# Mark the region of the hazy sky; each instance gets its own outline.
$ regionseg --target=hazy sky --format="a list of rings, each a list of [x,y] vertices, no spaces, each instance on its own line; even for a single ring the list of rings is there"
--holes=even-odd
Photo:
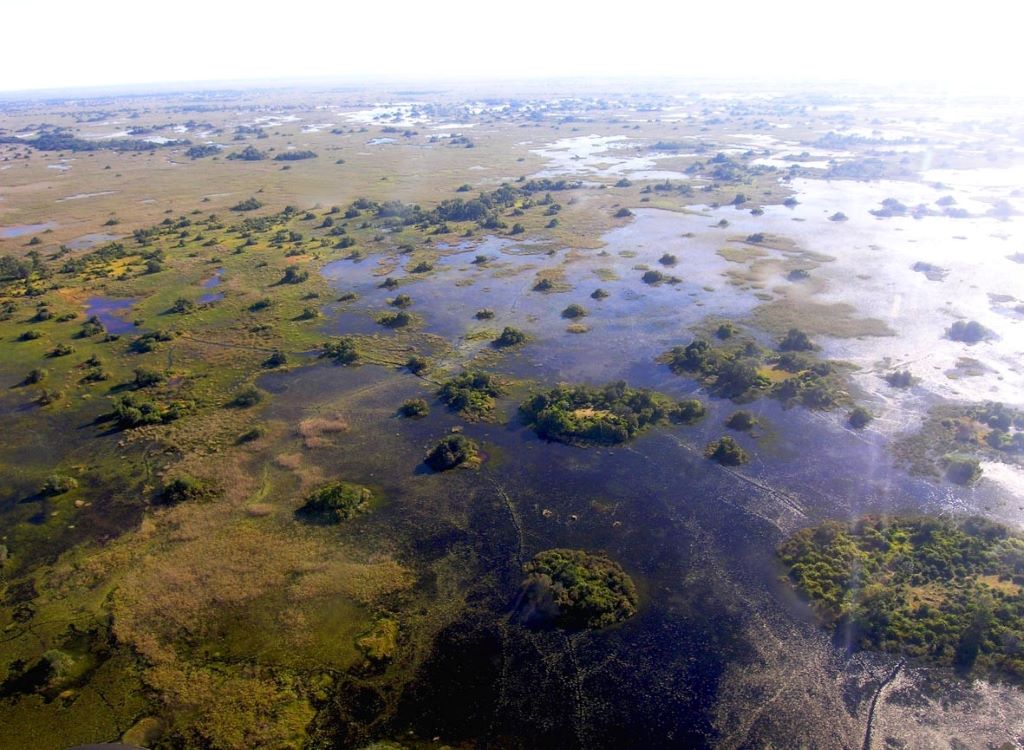
[[[1012,0],[951,3],[940,0],[861,0],[857,2],[736,0],[613,3],[516,0],[501,3],[476,0],[362,2],[306,0],[270,3],[181,0],[165,3],[113,0],[0,0],[0,91],[132,83],[337,76],[418,80],[442,77],[668,76],[851,79],[883,84],[890,80],[931,80],[959,89],[974,85],[1020,94],[1018,48],[1022,12]]]

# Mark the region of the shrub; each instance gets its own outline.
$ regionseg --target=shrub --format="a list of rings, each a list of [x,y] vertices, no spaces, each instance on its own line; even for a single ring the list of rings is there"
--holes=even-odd
[[[576,303],[572,303],[565,308],[561,313],[563,318],[571,319],[575,319],[583,317],[587,315],[587,311],[583,306]]]
[[[697,399],[687,399],[679,402],[676,406],[671,415],[672,420],[686,424],[691,424],[696,422],[703,418],[706,414],[706,409],[703,403]]]
[[[78,483],[76,479],[65,475],[57,474],[53,474],[46,478],[41,489],[42,494],[53,496],[61,495],[71,491],[78,487]]]
[[[915,379],[907,369],[900,371],[895,371],[888,373],[885,377],[890,386],[900,388],[908,388],[914,384]]]
[[[436,393],[440,399],[452,409],[471,417],[482,418],[489,416],[495,405],[495,398],[504,393],[504,387],[497,377],[491,374],[478,371],[467,371],[447,380]]]
[[[758,421],[751,412],[744,410],[738,410],[729,416],[725,423],[728,428],[739,431],[748,431],[758,424]]]
[[[394,312],[384,312],[377,315],[376,322],[388,328],[398,328],[405,327],[414,321],[412,315],[404,310]]]
[[[295,284],[305,282],[309,277],[309,271],[301,270],[294,266],[288,266],[285,270],[284,274],[280,282],[282,284]]]
[[[37,384],[46,379],[47,375],[46,369],[36,368],[29,372],[27,376],[23,379],[22,384],[27,385]]]
[[[665,396],[645,389],[632,389],[623,380],[603,387],[573,386],[561,385],[545,393],[535,394],[519,406],[525,420],[541,437],[571,444],[616,444],[625,442],[646,428],[674,417],[678,406]]]
[[[516,328],[510,327],[505,327],[502,332],[493,342],[494,347],[502,348],[514,346],[523,343],[527,340],[526,334]]]
[[[262,207],[263,205],[260,201],[253,197],[240,202],[231,208],[232,211],[241,212],[256,210]]]
[[[790,328],[785,337],[781,339],[778,346],[779,350],[784,352],[805,351],[810,351],[815,349],[806,333],[796,328]]]
[[[429,407],[427,403],[424,399],[408,399],[399,408],[398,413],[404,417],[425,417],[429,412]]]
[[[296,511],[296,515],[303,519],[317,523],[333,524],[352,519],[368,511],[373,498],[372,492],[367,488],[347,482],[337,481],[328,484],[316,490],[308,496],[304,505]]]
[[[414,355],[408,358],[405,366],[413,374],[418,375],[425,371],[428,367],[429,363],[425,358]]]
[[[163,488],[156,500],[156,504],[167,505],[176,505],[182,502],[205,500],[216,493],[212,486],[206,482],[187,475],[182,475],[169,481]]]
[[[280,350],[275,350],[263,363],[263,367],[270,369],[280,367],[287,363],[288,359],[286,353]]]
[[[237,438],[236,443],[241,444],[252,442],[266,435],[267,431],[265,427],[261,425],[257,425],[243,433]]]
[[[848,421],[851,426],[857,429],[862,429],[875,418],[868,410],[861,406],[856,406],[850,413],[848,417]]]
[[[479,320],[492,319],[496,316],[493,310],[486,308],[478,310],[475,314],[475,318]]]
[[[943,459],[947,478],[956,484],[965,485],[971,484],[981,477],[982,471],[979,461],[973,457],[955,454],[950,454]]]
[[[732,466],[736,466],[749,462],[749,456],[735,440],[728,436],[723,436],[718,440],[710,443],[705,447],[704,456],[723,465]]]
[[[716,337],[722,340],[728,339],[739,332],[735,325],[727,322],[727,323],[720,324],[716,330]]]
[[[159,371],[143,367],[139,367],[134,370],[134,378],[133,383],[136,388],[144,388],[159,384],[164,381],[164,375]]]
[[[184,314],[189,313],[195,310],[196,306],[194,302],[185,298],[177,298],[170,309],[171,313]]]
[[[246,408],[256,405],[262,401],[263,395],[261,391],[253,386],[247,386],[236,393],[230,404],[235,407]]]
[[[352,337],[342,337],[331,341],[325,342],[321,347],[320,357],[333,360],[337,364],[346,365],[355,364],[358,360],[358,353],[355,341]]]
[[[169,341],[173,339],[173,335],[165,331],[154,331],[142,335],[133,341],[129,348],[131,352],[140,353],[148,353],[154,351],[157,347],[159,343]]]
[[[437,472],[445,471],[467,463],[474,462],[478,457],[478,448],[475,442],[460,434],[453,434],[446,437],[440,441],[429,451],[424,460],[428,467]]]
[[[973,320],[967,321],[958,320],[954,322],[948,331],[948,335],[952,340],[972,344],[977,343],[992,336],[992,332],[983,326],[978,322]]]

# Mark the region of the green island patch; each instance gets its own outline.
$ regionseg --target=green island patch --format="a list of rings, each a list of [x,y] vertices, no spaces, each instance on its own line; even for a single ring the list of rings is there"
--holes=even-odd
[[[801,530],[780,545],[778,552],[793,586],[808,599],[824,624],[846,631],[858,648],[889,651],[957,668],[960,672],[990,673],[1019,681],[1024,675],[1024,593],[1024,539],[1004,527],[980,518],[953,520],[928,517],[902,518],[871,517],[848,523],[832,521]]]
[[[555,627],[572,630],[595,629],[611,626],[636,615],[639,599],[633,582],[618,563],[601,554],[571,549],[552,549],[539,553],[523,566],[525,577],[522,584],[522,597],[519,607],[519,617],[524,624],[543,627]]]
[[[628,441],[647,428],[671,420],[690,424],[704,416],[704,406],[698,401],[693,399],[676,402],[662,394],[645,389],[630,388],[623,380],[599,388],[580,385],[573,386],[561,385],[547,392],[536,394],[521,404],[520,411],[526,422],[540,437],[569,444],[618,444]]]
[[[694,377],[714,396],[747,403],[766,395],[775,398],[787,405],[799,404],[809,408],[830,409],[850,403],[846,376],[850,367],[841,362],[820,359],[806,335],[798,329],[791,329],[779,341],[775,350],[765,348],[748,339],[743,341],[731,333],[723,337],[724,343],[715,346],[707,339],[698,337],[685,346],[675,346],[657,359],[677,374]]]
[[[373,493],[365,487],[342,481],[336,481],[323,486],[313,492],[308,496],[304,505],[296,511],[296,515],[305,520],[323,524],[333,524],[354,518],[367,512],[374,498]]]
[[[495,398],[505,393],[505,386],[495,375],[478,371],[467,371],[445,381],[437,392],[438,397],[453,410],[468,418],[482,420],[494,417]]]
[[[895,455],[908,464],[915,473],[933,476],[944,476],[954,483],[969,484],[981,476],[980,460],[995,461],[1024,466],[1024,411],[996,402],[942,404],[933,407],[918,430],[897,440],[893,446]]]

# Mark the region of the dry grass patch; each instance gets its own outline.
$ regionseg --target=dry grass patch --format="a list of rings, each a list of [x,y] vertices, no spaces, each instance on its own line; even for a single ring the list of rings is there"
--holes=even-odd
[[[333,444],[327,437],[347,431],[349,427],[348,422],[338,414],[311,417],[300,421],[297,432],[302,439],[305,447],[310,449],[328,446]]]

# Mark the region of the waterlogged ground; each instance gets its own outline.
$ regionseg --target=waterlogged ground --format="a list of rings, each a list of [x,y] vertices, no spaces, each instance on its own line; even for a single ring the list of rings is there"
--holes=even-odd
[[[72,160],[8,144],[0,180],[0,253],[26,257],[37,246],[50,272],[4,283],[14,308],[2,325],[1,460],[7,482],[0,492],[0,747],[58,747],[117,739],[145,747],[368,747],[381,740],[409,747],[1017,747],[1024,732],[1024,695],[1015,687],[852,648],[845,632],[824,630],[784,579],[774,549],[798,528],[877,513],[981,514],[1019,528],[1024,520],[1024,472],[986,455],[980,480],[967,487],[913,472],[892,447],[919,428],[933,406],[993,400],[1024,407],[1024,272],[1016,113],[999,106],[939,120],[919,101],[893,110],[868,96],[824,104],[778,94],[651,97],[628,105],[609,98],[501,103],[484,97],[371,94],[312,108],[298,95],[236,106],[168,129],[172,109],[154,121],[160,133],[233,149],[232,132],[262,149],[314,149],[319,158],[287,164],[188,158],[162,136],[140,133],[155,151]],[[759,422],[748,434],[723,427],[736,406],[658,362],[659,355],[725,323],[767,348],[794,326],[808,332],[821,357],[849,362],[848,398],[877,417],[864,431],[847,425],[848,407],[819,412],[765,398],[743,405]],[[543,441],[522,423],[516,406],[530,393],[562,382],[600,385],[617,379],[708,405],[702,422],[655,427],[625,446],[584,448]],[[638,615],[605,630],[578,632],[524,628],[518,612],[523,563],[542,550],[565,547],[606,553],[633,578],[640,596]],[[429,210],[444,198],[473,198],[519,177],[584,182],[530,195],[489,229],[472,222],[389,224],[355,198],[414,202]],[[496,373],[508,386],[489,421],[466,419],[438,401],[437,386],[465,368]],[[334,527],[305,523],[295,512],[314,488],[340,479],[371,490],[370,511]],[[454,430],[480,444],[482,466],[434,474],[422,462],[428,448]],[[126,427],[108,419],[112,399],[127,393],[184,410],[161,424]],[[90,140],[130,137],[127,110],[84,121],[57,109],[45,114]],[[728,432],[751,455],[748,465],[727,469],[703,458],[704,445]],[[354,335],[361,362],[344,367],[316,357],[321,342]],[[78,269],[62,265],[118,238],[130,252]],[[973,346],[947,337],[955,320],[977,320],[994,334]],[[191,477],[204,491],[173,505],[162,493],[174,477]],[[29,106],[11,116],[20,141],[31,138],[43,114]],[[406,294],[411,323],[391,330],[376,320]],[[78,486],[57,496],[39,491],[51,472],[77,478]],[[54,648],[70,658],[60,675],[30,670]],[[500,350],[491,344],[506,325],[525,332],[526,343]],[[397,408],[411,397],[428,401],[428,416],[402,419]],[[882,377],[899,368],[913,372],[912,388],[895,389]],[[134,338],[160,330],[175,334],[140,353]],[[906,205],[907,215],[876,216],[887,198]],[[94,314],[110,336],[75,333]],[[230,208],[251,195],[266,205],[248,214]],[[403,366],[413,353],[429,363],[418,377]],[[156,385],[139,385],[139,366],[163,376]],[[281,278],[288,267],[309,273],[292,284]],[[586,308],[582,318],[562,315],[573,302]],[[25,380],[39,366],[48,370],[42,383]],[[237,401],[254,384],[259,402]],[[157,225],[142,243],[131,232]],[[669,278],[645,284],[651,269]],[[39,317],[40,300],[58,315]]]

